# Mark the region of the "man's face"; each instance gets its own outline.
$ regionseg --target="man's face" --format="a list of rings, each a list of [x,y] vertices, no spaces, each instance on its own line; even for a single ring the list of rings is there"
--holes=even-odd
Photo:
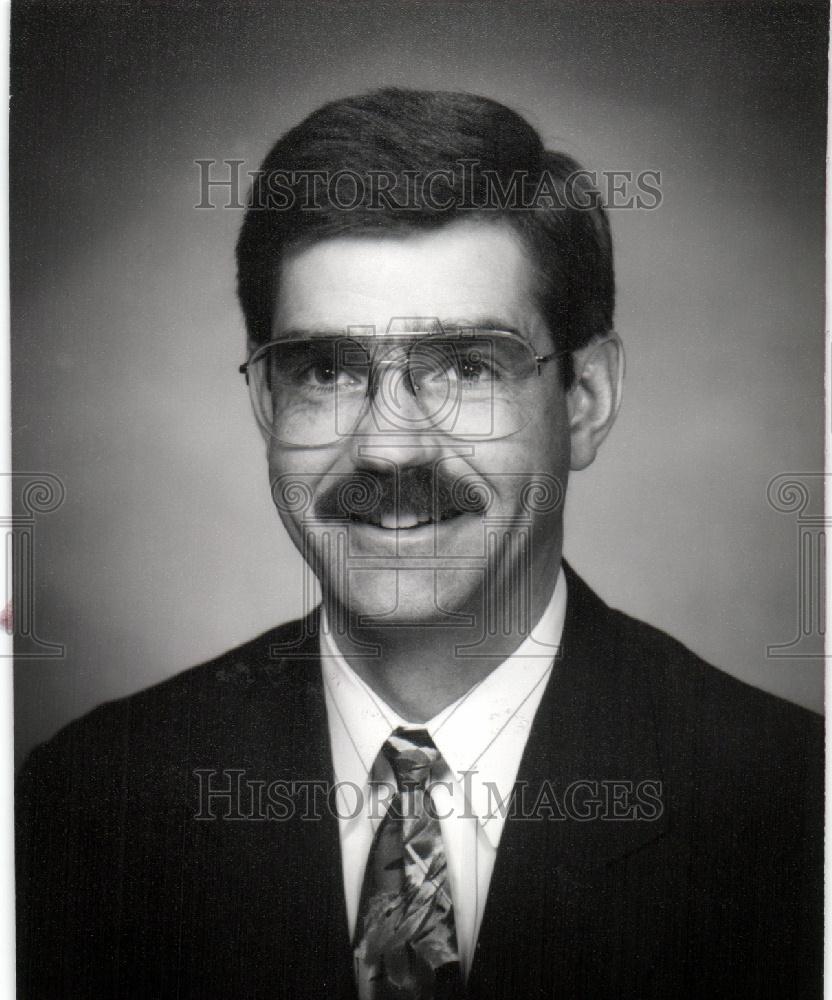
[[[394,365],[379,370],[375,402],[352,431],[317,447],[290,447],[273,436],[269,440],[269,469],[275,500],[290,535],[319,578],[327,602],[392,624],[449,622],[458,613],[476,616],[476,631],[482,631],[484,608],[501,617],[509,599],[532,609],[548,599],[555,579],[562,541],[562,501],[571,457],[566,398],[555,358],[516,386],[523,400],[523,425],[506,436],[457,438],[447,426],[438,428],[407,415],[418,414],[417,395]],[[400,329],[415,318],[439,320],[443,327],[483,327],[513,331],[540,356],[551,355],[556,345],[537,309],[532,291],[533,269],[526,251],[511,229],[501,223],[461,221],[421,235],[327,239],[288,256],[282,263],[272,336],[275,340],[347,333],[348,328],[363,327],[365,335],[385,336],[392,318]],[[378,484],[383,501],[368,514],[348,512],[333,497],[352,476],[360,483]],[[302,483],[307,503],[291,503],[293,483]],[[450,500],[455,488],[468,496],[469,503]],[[389,413],[391,405],[400,407],[399,419]]]

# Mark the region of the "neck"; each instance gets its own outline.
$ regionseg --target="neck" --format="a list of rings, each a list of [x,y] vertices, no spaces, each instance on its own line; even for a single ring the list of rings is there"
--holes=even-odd
[[[473,623],[460,628],[430,622],[380,627],[358,623],[359,615],[344,611],[328,594],[324,597],[330,622],[349,622],[349,628],[340,630],[335,638],[338,648],[352,668],[377,695],[406,721],[418,723],[426,722],[463,695],[492,672],[520,646],[540,620],[552,596],[560,563],[559,548],[555,559],[547,560],[545,566],[536,566],[526,621],[521,623],[515,615],[510,629],[489,627],[482,609],[494,606],[483,592],[478,596],[476,613],[467,608],[457,610],[473,617]]]

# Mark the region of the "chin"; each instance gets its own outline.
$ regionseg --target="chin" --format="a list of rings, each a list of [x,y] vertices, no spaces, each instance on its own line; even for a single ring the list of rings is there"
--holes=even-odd
[[[460,571],[431,569],[418,569],[354,570],[349,573],[349,585],[345,590],[336,586],[328,591],[329,600],[349,609],[351,618],[361,620],[369,627],[377,623],[380,627],[437,626],[459,625],[464,627],[471,621],[459,609],[468,608],[477,600],[463,584],[473,582],[464,578],[470,575]]]

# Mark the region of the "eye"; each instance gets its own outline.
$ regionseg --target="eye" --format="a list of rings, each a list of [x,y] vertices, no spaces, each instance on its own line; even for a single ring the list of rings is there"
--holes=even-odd
[[[472,385],[485,381],[491,381],[499,378],[500,374],[495,359],[493,350],[489,350],[486,345],[477,344],[475,345],[468,345],[456,352],[455,365],[455,373],[465,384]]]
[[[350,364],[350,359],[344,355],[344,351],[336,344],[315,344],[307,343],[296,347],[291,356],[284,359],[285,367],[282,376],[300,391],[319,391],[323,392],[356,387],[363,384],[363,377],[356,364]]]
[[[477,382],[487,374],[487,368],[479,352],[475,350],[468,350],[457,359],[457,366],[459,377],[466,381]]]
[[[463,343],[453,340],[435,338],[421,344],[411,353],[410,362],[411,377],[417,386],[426,386],[432,383],[446,385],[450,382],[459,384],[464,388],[473,388],[484,383],[489,383],[501,377],[500,366],[488,342]]]
[[[317,361],[309,363],[299,374],[299,383],[304,387],[325,391],[331,391],[337,389],[349,389],[363,385],[362,380],[356,372],[330,359],[326,361]]]
[[[301,373],[310,383],[325,385],[331,385],[337,383],[344,374],[333,361],[315,361],[307,366]]]

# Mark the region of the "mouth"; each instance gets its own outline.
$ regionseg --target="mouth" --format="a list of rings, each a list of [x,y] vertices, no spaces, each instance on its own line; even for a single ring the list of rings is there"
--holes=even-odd
[[[404,505],[390,508],[375,509],[363,514],[351,513],[348,519],[350,523],[366,525],[392,531],[414,530],[427,526],[448,522],[473,512],[454,508],[448,508],[431,512]]]

